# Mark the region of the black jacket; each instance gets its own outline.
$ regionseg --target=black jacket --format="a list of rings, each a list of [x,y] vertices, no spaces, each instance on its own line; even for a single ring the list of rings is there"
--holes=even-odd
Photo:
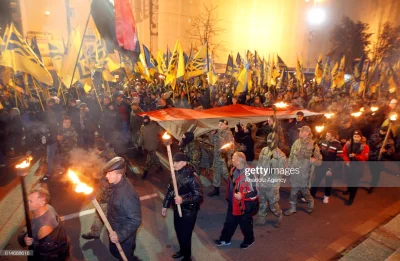
[[[63,261],[68,260],[69,252],[69,244],[66,232],[63,226],[62,222],[59,221],[59,225],[48,235],[44,237],[37,242],[32,245],[34,251],[33,256],[28,256],[28,261]],[[18,235],[18,241],[21,246],[26,247],[24,240],[24,238],[27,233],[26,228]]]
[[[201,186],[200,181],[197,175],[194,170],[193,166],[187,165],[180,170],[175,172],[176,177],[179,196],[182,197],[182,202],[181,206],[182,210],[199,210],[201,204],[203,200],[203,192]],[[171,181],[168,187],[163,204],[163,208],[169,208],[172,202],[174,208],[176,208],[174,199],[175,195],[173,186]]]
[[[247,161],[253,161],[255,157],[254,148],[254,141],[252,138],[250,133],[246,133],[241,130],[242,131],[236,132],[234,137],[236,142],[243,146],[239,151],[244,153]]]
[[[118,236],[119,242],[123,242],[130,237],[136,235],[137,230],[141,224],[141,213],[140,200],[132,183],[124,175],[120,182],[116,184],[110,184],[109,189],[109,198],[107,206],[107,217],[111,226]]]

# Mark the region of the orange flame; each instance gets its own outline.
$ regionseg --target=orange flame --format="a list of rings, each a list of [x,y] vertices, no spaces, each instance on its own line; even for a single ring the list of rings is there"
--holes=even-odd
[[[325,117],[329,119],[334,116],[334,113],[327,113],[329,114],[324,114]]]
[[[16,168],[20,168],[21,169],[26,168],[30,166],[30,163],[33,158],[32,157],[28,157],[26,160],[21,163],[17,165],[16,164]]]
[[[392,121],[396,121],[397,119],[397,114],[392,114],[390,117],[391,122]]]
[[[351,116],[357,117],[361,116],[362,112],[360,111],[358,112],[352,113]]]
[[[315,127],[317,132],[319,133],[322,132],[323,128],[324,130],[324,126],[317,126]]]
[[[171,138],[171,137],[166,131],[162,137],[162,139],[163,139],[167,140]]]
[[[281,102],[273,104],[278,108],[285,108],[289,105],[288,104],[283,102]]]
[[[376,107],[371,107],[371,111],[374,112],[378,110],[380,108]]]
[[[224,144],[220,149],[222,150],[227,148],[231,146],[233,144],[231,143],[226,143],[228,144]]]
[[[90,194],[93,192],[93,188],[88,186],[88,185],[82,182],[80,182],[80,180],[76,173],[73,171],[69,169],[68,172],[68,174],[74,184],[77,184],[77,186],[75,190],[75,192],[79,193]]]

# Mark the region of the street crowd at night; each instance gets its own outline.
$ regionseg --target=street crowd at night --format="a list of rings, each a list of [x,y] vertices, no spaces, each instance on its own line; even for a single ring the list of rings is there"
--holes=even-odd
[[[63,53],[48,40],[49,55],[55,69],[50,73],[43,64],[36,37],[27,42],[14,23],[8,24],[0,44],[0,172],[4,181],[11,175],[20,176],[22,195],[18,195],[23,220],[9,236],[8,246],[18,243],[20,249],[31,250],[29,260],[154,260],[141,252],[147,241],[143,238],[162,237],[159,226],[172,226],[175,237],[164,231],[169,250],[159,250],[158,260],[207,260],[197,256],[198,242],[212,242],[202,249],[202,255],[218,250],[222,258],[209,260],[237,260],[248,255],[229,251],[233,248],[252,252],[271,243],[263,233],[275,233],[295,240],[294,231],[300,226],[332,222],[323,214],[331,208],[331,219],[342,219],[332,212],[351,214],[356,219],[358,208],[366,208],[371,217],[379,214],[383,207],[398,201],[399,168],[396,163],[400,158],[400,107],[398,97],[400,89],[400,62],[377,61],[362,53],[349,63],[342,54],[331,69],[328,58],[318,57],[315,68],[305,68],[298,56],[296,66],[290,67],[275,53],[263,59],[257,51],[228,56],[225,69],[217,73],[215,61],[206,41],[186,55],[178,39],[172,51],[151,53],[138,37],[131,9],[127,0],[115,0],[114,38],[99,16],[105,13],[100,9],[111,4],[102,0],[93,0],[90,16],[96,25],[94,43],[89,47],[84,42],[88,22],[81,38],[79,30],[73,31]],[[90,259],[78,255],[82,243],[102,241],[99,246],[107,249],[107,253]],[[77,236],[71,236],[71,220],[85,215],[87,227],[82,224]],[[290,256],[280,259],[266,256],[250,256],[248,260],[303,260],[304,256]],[[64,211],[76,203],[70,195],[78,198],[77,216]],[[111,51],[119,56],[119,64],[107,56]],[[284,229],[297,221],[303,222],[288,231]],[[38,177],[35,185],[30,184],[32,173]],[[299,234],[317,238],[301,230]]]

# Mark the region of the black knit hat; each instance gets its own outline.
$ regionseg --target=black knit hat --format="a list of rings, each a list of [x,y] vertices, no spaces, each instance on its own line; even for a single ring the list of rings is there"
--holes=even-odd
[[[183,153],[180,152],[176,153],[173,157],[173,161],[176,162],[184,161],[188,161],[188,159],[186,155]]]
[[[363,136],[361,130],[356,130],[353,132],[353,136],[356,135],[358,135],[362,137]]]

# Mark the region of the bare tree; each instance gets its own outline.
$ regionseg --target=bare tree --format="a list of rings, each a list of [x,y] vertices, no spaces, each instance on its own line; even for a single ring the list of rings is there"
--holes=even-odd
[[[344,54],[346,58],[345,71],[353,73],[353,63],[356,58],[360,58],[363,54],[368,55],[368,47],[370,43],[370,38],[372,34],[368,33],[369,25],[360,21],[355,22],[348,17],[343,17],[341,24],[335,26],[332,31],[330,39],[331,45],[331,49],[327,55],[334,60],[339,61]]]
[[[377,39],[373,47],[373,54],[372,58],[373,62],[379,62],[384,60],[392,64],[397,62],[400,57],[400,26],[394,27],[392,23],[387,22],[382,26],[380,26],[378,32]]]
[[[218,57],[218,53],[225,51],[224,45],[223,41],[217,41],[215,36],[220,36],[227,31],[218,24],[222,21],[218,17],[216,13],[218,6],[208,6],[204,5],[204,8],[197,16],[192,19],[191,18],[190,27],[187,31],[187,38],[189,38],[193,45],[193,49],[197,52],[204,43],[208,43],[209,54],[213,56]]]

